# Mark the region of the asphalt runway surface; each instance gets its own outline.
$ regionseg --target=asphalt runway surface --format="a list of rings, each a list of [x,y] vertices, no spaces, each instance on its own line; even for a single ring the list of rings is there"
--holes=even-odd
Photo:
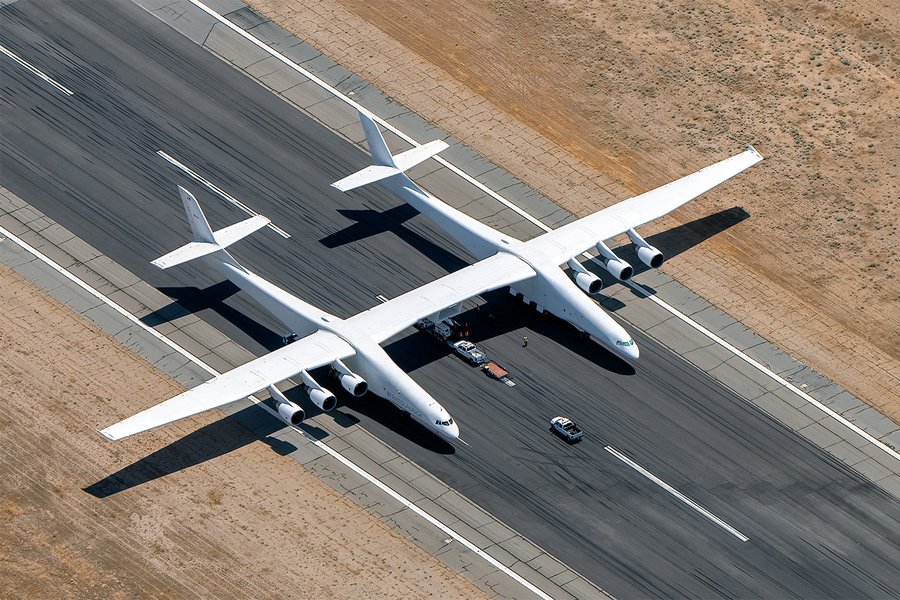
[[[449,447],[400,418],[388,403],[373,396],[357,401],[343,396],[339,410],[601,586],[618,597],[888,597],[900,594],[900,503],[849,468],[762,413],[642,333],[633,332],[643,353],[633,368],[553,318],[539,316],[498,291],[481,308],[464,314],[472,336],[511,371],[518,385],[510,389],[467,366],[429,336],[412,331],[387,345],[389,353],[459,420],[467,446]],[[426,221],[377,188],[343,196],[328,184],[368,164],[369,157],[129,2],[44,3],[22,0],[1,8],[3,44],[77,93],[65,98],[7,58],[2,57],[2,184],[110,257],[256,352],[277,343],[281,327],[246,298],[193,266],[158,272],[148,261],[186,242],[189,232],[175,186],[183,183],[196,192],[215,229],[247,217],[185,177],[155,153],[162,148],[293,234],[287,240],[266,229],[233,248],[234,254],[248,267],[303,298],[343,317],[372,306],[378,293],[391,297],[467,264],[472,259]],[[609,444],[750,537],[744,543],[688,507],[604,450]],[[569,414],[588,432],[584,441],[571,447],[548,432],[550,417]],[[166,310],[148,319],[165,320]]]

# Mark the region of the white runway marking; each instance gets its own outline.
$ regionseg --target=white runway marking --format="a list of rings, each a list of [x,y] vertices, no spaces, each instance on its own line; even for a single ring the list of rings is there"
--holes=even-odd
[[[324,443],[309,436],[298,427],[291,427],[306,438],[311,443],[348,467],[426,521],[485,560],[495,568],[506,574],[543,600],[554,600],[550,596],[519,575],[477,546],[418,506]],[[0,237],[6,237],[84,290],[111,308],[134,324],[138,326],[213,376],[220,375],[217,371],[176,343],[145,324],[139,319],[57,263],[0,225]],[[248,396],[250,400],[276,418],[280,418],[276,412],[254,396]]]
[[[671,494],[679,500],[705,517],[729,533],[743,542],[749,541],[748,537],[712,513],[708,510],[685,495],[646,469],[611,446],[606,446],[605,450],[636,471],[651,481]]]
[[[70,96],[74,95],[74,92],[56,81],[5,47],[0,44],[0,53],[4,54],[16,62],[21,66],[50,85],[58,91]]]
[[[885,444],[774,373],[735,347],[729,344],[667,303],[648,292],[636,283],[627,282],[632,288],[642,293],[658,305],[712,340],[798,395],[895,459],[900,461],[900,454]],[[249,42],[263,50],[295,71],[301,74],[353,108],[365,112],[383,127],[415,146],[421,146],[418,142],[357,103],[310,72],[231,22],[221,15],[198,0],[189,0],[196,6]],[[441,157],[435,156],[435,160],[535,225],[548,232],[553,230],[527,212]],[[585,258],[593,258],[585,252]]]
[[[168,162],[182,171],[230,203],[239,208],[250,216],[258,216],[259,214],[252,209],[194,171],[164,151],[160,150],[156,153]],[[287,238],[292,237],[287,232],[270,222],[267,226],[281,236]]]

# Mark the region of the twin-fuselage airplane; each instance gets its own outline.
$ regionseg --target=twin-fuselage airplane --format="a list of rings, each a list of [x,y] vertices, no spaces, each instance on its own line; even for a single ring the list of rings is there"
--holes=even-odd
[[[404,172],[448,147],[443,141],[435,141],[394,156],[390,152],[375,122],[361,111],[360,116],[374,164],[332,185],[344,192],[376,181],[429,218],[465,247],[479,262],[346,319],[332,315],[290,294],[241,266],[225,248],[268,224],[266,217],[258,216],[213,232],[192,193],[178,187],[195,240],[152,262],[163,270],[197,258],[238,286],[281,321],[298,339],[290,344],[221,375],[101,431],[106,438],[116,440],[246,398],[267,388],[283,421],[297,426],[306,413],[274,387],[278,383],[297,376],[314,405],[327,412],[337,404],[334,395],[312,378],[308,371],[328,365],[342,387],[357,397],[372,392],[388,400],[426,428],[447,439],[458,439],[459,426],[436,400],[390,359],[380,344],[426,317],[436,321],[457,313],[464,300],[508,286],[522,294],[524,299],[581,329],[621,357],[637,360],[639,351],[631,336],[590,297],[601,290],[601,280],[582,266],[576,257],[595,247],[602,264],[617,280],[628,281],[634,269],[614,254],[604,241],[626,233],[637,249],[638,258],[652,268],[660,267],[664,256],[633,229],[664,215],[763,159],[753,148],[664,186],[622,202],[525,242],[497,231],[438,200],[413,183]],[[567,264],[572,278],[559,267]]]

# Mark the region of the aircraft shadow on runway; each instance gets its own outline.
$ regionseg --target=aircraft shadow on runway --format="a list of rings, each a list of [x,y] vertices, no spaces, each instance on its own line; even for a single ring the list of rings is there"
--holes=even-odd
[[[426,257],[450,273],[470,265],[451,252],[404,226],[405,222],[420,213],[406,203],[398,206],[382,212],[371,209],[350,210],[342,209],[337,212],[356,223],[323,238],[319,242],[328,248],[333,248],[387,232],[391,232]]]
[[[263,441],[279,454],[286,455],[298,449],[291,443],[268,436],[286,427],[283,423],[254,405],[196,430],[126,467],[83,489],[95,497],[104,498],[194,466],[236,450],[258,440]]]
[[[608,371],[623,375],[633,375],[636,371],[630,364],[617,356],[568,323],[548,313],[541,314],[511,296],[504,289],[483,294],[484,304],[461,313],[455,319],[468,333],[465,338],[476,343],[506,335],[513,331],[524,328],[551,340]],[[398,365],[409,373],[451,353],[447,345],[435,342],[431,336],[421,331],[389,343],[385,349]]]
[[[203,289],[191,286],[179,287],[161,287],[156,289],[174,300],[173,302],[141,318],[141,322],[152,327],[189,315],[195,314],[206,310],[211,310],[236,327],[267,350],[272,351],[284,345],[283,336],[273,331],[252,318],[228,305],[224,301],[241,290],[230,281],[224,281]]]
[[[667,260],[688,250],[747,219],[750,215],[741,207],[732,207],[647,237],[647,242],[656,247],[664,254]],[[635,246],[629,243],[615,249],[616,254],[633,266],[635,276],[651,269],[638,259]],[[598,261],[584,261],[584,266],[603,280],[605,287],[618,283],[603,267]],[[614,312],[625,305],[615,298],[606,297],[602,303],[607,309]],[[655,289],[645,284],[640,285],[652,294],[656,293]]]

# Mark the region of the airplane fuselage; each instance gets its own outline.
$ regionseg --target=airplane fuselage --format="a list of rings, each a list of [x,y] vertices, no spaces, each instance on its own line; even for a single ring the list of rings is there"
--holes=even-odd
[[[299,337],[304,337],[319,330],[328,331],[343,339],[356,351],[355,355],[346,359],[353,371],[367,381],[369,391],[389,401],[424,427],[447,439],[458,439],[459,427],[442,405],[391,360],[383,348],[346,321],[317,308],[240,266],[227,252],[223,251],[207,258],[209,265],[249,295]]]

